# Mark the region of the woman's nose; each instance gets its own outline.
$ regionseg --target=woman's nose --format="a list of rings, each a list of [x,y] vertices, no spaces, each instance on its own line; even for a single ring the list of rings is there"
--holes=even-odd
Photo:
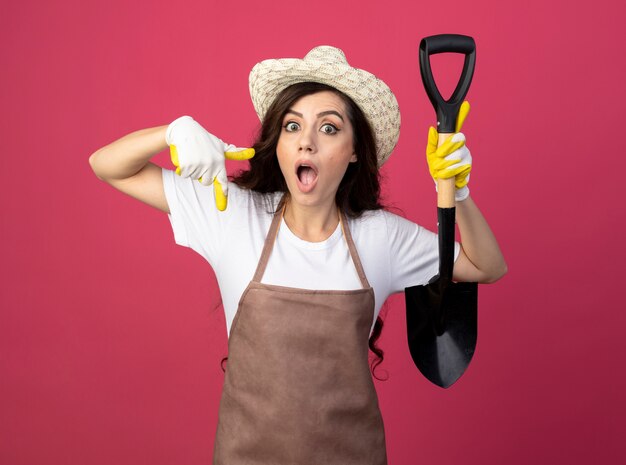
[[[310,129],[305,129],[300,132],[300,137],[298,141],[299,145],[299,151],[307,151],[312,152],[316,150],[315,137]]]

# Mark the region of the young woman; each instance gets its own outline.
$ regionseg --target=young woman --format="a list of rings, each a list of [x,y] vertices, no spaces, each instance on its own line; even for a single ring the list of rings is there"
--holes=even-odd
[[[425,283],[438,272],[437,235],[381,208],[378,170],[390,155],[399,136],[400,115],[395,97],[387,85],[371,74],[350,66],[341,50],[323,45],[310,51],[304,59],[267,60],[255,65],[249,78],[253,103],[263,125],[248,170],[236,175],[229,189],[223,158],[248,159],[253,151],[227,145],[186,115],[168,125],[134,132],[97,151],[89,160],[97,176],[118,189],[168,214],[177,244],[193,248],[214,267],[223,300],[229,338],[229,354],[215,443],[214,464],[386,464],[384,429],[368,364],[368,340],[372,346],[380,326],[378,311],[388,296],[409,286]],[[507,269],[494,236],[469,194],[467,183],[472,160],[461,132],[437,149],[437,133],[431,128],[427,153],[432,177],[455,177],[457,188],[457,220],[464,245],[456,244],[454,280],[492,282],[504,275]],[[176,171],[159,168],[148,160],[169,145]]]

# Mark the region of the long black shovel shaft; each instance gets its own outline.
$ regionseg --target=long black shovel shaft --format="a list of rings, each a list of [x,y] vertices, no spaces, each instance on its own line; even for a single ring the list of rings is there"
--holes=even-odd
[[[438,237],[439,259],[439,277],[446,282],[451,282],[452,280],[454,261],[455,222],[455,214],[456,208],[439,208],[437,209],[438,219]]]

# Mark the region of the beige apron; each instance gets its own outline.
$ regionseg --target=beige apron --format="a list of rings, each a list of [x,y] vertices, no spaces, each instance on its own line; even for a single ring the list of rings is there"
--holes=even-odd
[[[383,423],[368,363],[368,340],[374,312],[374,293],[367,280],[345,219],[340,213],[343,231],[363,288],[355,290],[307,290],[261,283],[277,234],[284,210],[280,209],[274,216],[255,275],[241,297],[228,342],[229,355],[220,406],[213,461],[215,465],[381,465],[387,464]]]

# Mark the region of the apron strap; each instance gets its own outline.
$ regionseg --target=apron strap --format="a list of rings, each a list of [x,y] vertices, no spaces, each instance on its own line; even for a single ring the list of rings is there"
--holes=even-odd
[[[271,225],[267,234],[261,256],[258,263],[253,279],[254,282],[260,283],[262,277],[265,271],[271,252],[272,252],[274,243],[277,236],[280,224],[286,205],[284,198],[281,201],[282,207],[278,209],[274,215]]]
[[[262,253],[257,266],[253,279],[254,282],[260,283],[264,273],[276,239],[281,221],[287,204],[281,200],[282,208],[279,208],[274,215],[273,219],[266,237]],[[359,256],[352,238],[351,233],[344,214],[339,208],[338,210],[340,223],[343,235],[347,243],[350,254],[363,288],[369,288],[371,287],[367,279]]]
[[[343,211],[339,210],[339,214],[340,222],[343,234],[348,246],[349,251],[362,285],[365,288],[369,288],[371,287],[367,279],[359,257],[358,252],[354,243],[352,237],[348,224]]]

